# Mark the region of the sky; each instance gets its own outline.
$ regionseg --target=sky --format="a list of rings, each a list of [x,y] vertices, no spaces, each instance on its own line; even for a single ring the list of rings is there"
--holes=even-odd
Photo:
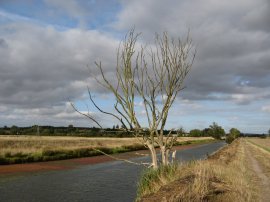
[[[100,73],[93,62],[102,61],[105,73],[113,82],[115,69],[117,47],[128,31],[135,26],[136,32],[141,32],[140,42],[151,46],[155,33],[167,32],[170,36],[184,38],[189,30],[197,54],[191,71],[185,81],[186,88],[179,94],[170,112],[166,129],[183,127],[187,131],[195,128],[204,129],[215,121],[228,132],[233,126],[246,133],[266,133],[270,127],[270,0],[231,0],[227,1],[211,0],[170,0],[166,1],[158,0],[106,0],[0,0],[0,127],[13,125],[22,126],[43,125],[66,126],[70,125],[91,127],[97,125],[75,112],[69,101],[74,102],[78,109],[89,113],[102,123],[105,128],[118,124],[117,120],[100,114],[89,101],[87,93],[87,85],[91,91],[96,101],[103,109],[112,110],[115,97],[95,81],[94,76],[99,77]],[[145,121],[144,111],[138,99],[137,107],[139,120]]]

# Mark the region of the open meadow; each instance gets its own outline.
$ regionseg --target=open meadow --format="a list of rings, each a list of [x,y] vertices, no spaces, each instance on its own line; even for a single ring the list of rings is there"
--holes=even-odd
[[[110,138],[104,137],[100,138],[80,137],[73,137],[51,136],[0,136],[0,164],[19,163],[39,161],[44,161],[51,160],[72,158],[89,156],[100,155],[100,153],[93,149],[98,149],[102,151],[110,154],[142,149],[146,149],[145,148],[142,143],[136,138]],[[193,143],[206,142],[214,139],[210,137],[178,137],[177,144],[188,144]]]

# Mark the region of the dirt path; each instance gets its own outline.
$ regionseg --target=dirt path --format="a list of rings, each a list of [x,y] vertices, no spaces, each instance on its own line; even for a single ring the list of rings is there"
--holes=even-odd
[[[260,181],[260,185],[259,186],[261,194],[261,200],[262,202],[266,202],[270,201],[270,181],[269,177],[265,174],[262,168],[263,165],[255,158],[253,152],[250,151],[250,147],[252,147],[251,145],[247,145],[246,150],[248,158],[249,164],[254,172],[257,176]]]

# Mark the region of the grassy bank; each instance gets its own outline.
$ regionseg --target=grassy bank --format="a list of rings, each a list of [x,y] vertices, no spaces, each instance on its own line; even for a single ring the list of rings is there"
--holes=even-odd
[[[145,202],[158,201],[162,200],[165,201],[237,201],[241,202],[252,201],[257,201],[257,192],[256,187],[252,181],[252,173],[247,164],[247,158],[244,142],[238,140],[218,151],[207,160],[195,161],[180,165],[175,165],[157,170],[149,170],[143,174],[138,185],[138,192],[137,201]]]
[[[74,137],[51,137],[23,136],[0,136],[0,164],[7,164],[22,163],[57,160],[74,158],[87,157],[100,155],[102,154],[96,150],[99,150],[108,154],[113,154],[146,149],[136,138],[96,138]],[[199,144],[204,143],[214,140],[211,138],[206,138],[180,137],[177,142],[176,145]]]

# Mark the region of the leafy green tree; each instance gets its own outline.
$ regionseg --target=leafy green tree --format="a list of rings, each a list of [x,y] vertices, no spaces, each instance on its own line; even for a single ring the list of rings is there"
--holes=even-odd
[[[177,131],[178,136],[180,137],[184,136],[186,132],[183,127],[180,127]]]
[[[205,137],[211,136],[210,132],[210,128],[206,128],[202,130],[202,136]]]
[[[54,133],[54,127],[50,126],[52,127],[49,127],[49,135],[53,135]]]
[[[229,134],[226,138],[226,143],[230,144],[235,140],[232,135]]]
[[[71,124],[69,126],[68,124],[68,129],[67,130],[69,131],[66,131],[70,134],[73,134],[75,132],[76,128]]]
[[[222,127],[217,124],[218,123],[213,122],[213,124],[209,126],[209,132],[210,136],[214,137],[216,139],[221,139],[221,137],[225,135],[225,131]]]
[[[230,131],[230,135],[232,135],[234,139],[238,138],[240,135],[240,131],[239,130],[235,128],[231,128]]]
[[[13,125],[10,129],[10,133],[13,135],[18,135],[19,133],[19,128],[17,126]]]
[[[226,137],[226,141],[229,145],[231,143],[240,136],[240,131],[239,130],[235,128],[231,128],[230,131],[229,135]]]
[[[190,136],[194,137],[198,137],[202,136],[202,131],[198,129],[192,129],[194,130],[190,130]]]

